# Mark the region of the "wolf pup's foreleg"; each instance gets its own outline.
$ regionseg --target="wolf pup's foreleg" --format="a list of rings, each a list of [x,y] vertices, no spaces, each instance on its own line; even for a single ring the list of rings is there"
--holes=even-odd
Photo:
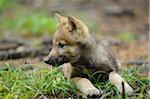
[[[125,93],[129,94],[129,95],[133,93],[134,90],[133,89],[121,76],[114,71],[112,72],[110,72],[109,75],[109,80],[116,86],[118,90],[122,93],[122,82],[124,82]]]
[[[79,91],[83,93],[84,95],[89,96],[95,96],[93,95],[97,96],[100,96],[101,95],[99,89],[98,89],[95,87],[94,86],[91,82],[91,81],[86,78],[79,77],[75,77],[71,78],[71,73],[72,75],[73,67],[70,63],[66,63],[64,64],[59,67],[62,72],[63,72],[64,76],[68,79],[70,79],[70,77],[75,84]]]
[[[66,63],[60,66],[59,67],[59,68],[67,79],[70,79],[71,78],[72,70],[73,72],[73,67],[70,63]]]
[[[72,78],[72,79],[79,91],[80,91],[87,96],[95,96],[93,95],[98,96],[102,95],[101,94],[99,90],[100,89],[98,89],[95,87],[94,86],[91,82],[91,81],[86,78],[79,77],[76,77]]]

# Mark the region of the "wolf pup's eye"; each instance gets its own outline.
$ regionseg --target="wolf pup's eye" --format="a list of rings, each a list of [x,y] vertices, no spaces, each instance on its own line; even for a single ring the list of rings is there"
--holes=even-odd
[[[57,45],[61,48],[64,48],[65,46],[65,44],[61,43],[60,43]]]

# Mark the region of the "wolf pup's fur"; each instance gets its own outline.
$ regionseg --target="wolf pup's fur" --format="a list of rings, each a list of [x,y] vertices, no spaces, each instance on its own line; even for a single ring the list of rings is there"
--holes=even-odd
[[[59,65],[59,66],[66,77],[73,80],[77,87],[83,94],[91,96],[94,95],[99,95],[100,93],[99,89],[97,89],[87,77],[84,76],[85,72],[91,74],[98,71],[104,72],[108,75],[109,79],[118,89],[122,94],[122,82],[124,82],[125,92],[129,94],[131,94],[133,91],[132,87],[117,73],[120,66],[119,62],[117,58],[113,56],[109,49],[104,46],[101,42],[97,42],[94,38],[90,33],[88,27],[80,20],[72,16],[65,17],[58,14],[54,14],[57,19],[59,23],[57,31],[54,33],[52,42],[53,46],[48,56],[45,60],[45,63],[52,65]]]

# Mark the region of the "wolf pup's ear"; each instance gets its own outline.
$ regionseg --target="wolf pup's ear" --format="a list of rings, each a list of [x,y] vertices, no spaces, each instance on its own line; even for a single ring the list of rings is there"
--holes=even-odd
[[[88,27],[80,20],[72,16],[68,16],[67,18],[67,22],[66,26],[71,34],[72,34],[72,38],[73,37],[80,42],[81,41],[83,41],[84,43],[84,38],[85,40],[87,36],[87,38],[91,36],[89,32]]]
[[[67,18],[57,13],[53,14],[55,15],[55,17],[60,25],[61,24],[62,24],[66,22]]]
[[[77,21],[74,17],[70,16],[67,17],[68,25],[69,32],[73,32],[73,31],[77,30]]]
[[[67,18],[67,22],[68,28],[70,32],[77,31],[79,32],[77,33],[82,32],[83,33],[84,32],[88,32],[88,29],[86,25],[80,20],[72,16],[68,16]]]

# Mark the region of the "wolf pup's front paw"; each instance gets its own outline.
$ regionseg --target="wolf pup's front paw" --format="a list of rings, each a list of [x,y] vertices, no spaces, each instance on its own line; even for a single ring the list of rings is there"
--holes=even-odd
[[[93,88],[95,89],[90,89],[85,92],[85,94],[89,97],[95,98],[101,96],[101,91],[99,89]]]

